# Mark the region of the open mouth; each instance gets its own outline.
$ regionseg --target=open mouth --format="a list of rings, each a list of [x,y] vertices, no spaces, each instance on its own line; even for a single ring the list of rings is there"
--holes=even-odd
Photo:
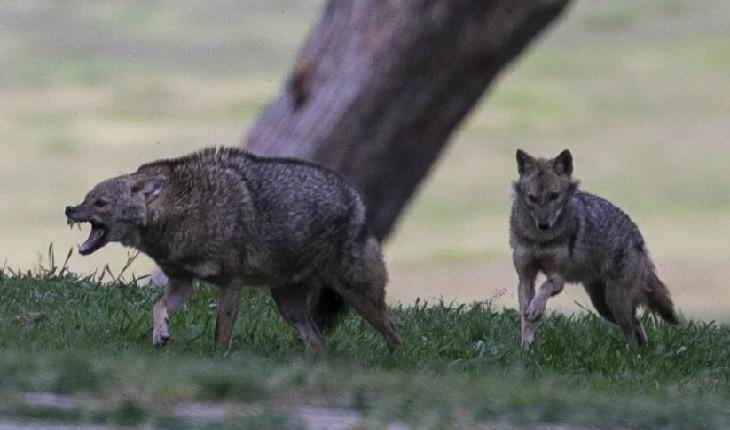
[[[74,225],[88,222],[91,226],[91,231],[88,239],[78,246],[78,250],[81,255],[85,256],[90,254],[107,244],[107,235],[108,231],[106,227],[102,224],[97,223],[93,221],[85,221],[75,220],[68,218],[67,222],[72,229]]]

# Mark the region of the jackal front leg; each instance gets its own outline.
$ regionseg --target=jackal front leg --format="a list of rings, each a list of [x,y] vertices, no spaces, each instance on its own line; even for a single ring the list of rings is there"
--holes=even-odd
[[[519,280],[518,289],[519,307],[521,319],[521,339],[523,347],[527,347],[534,341],[535,329],[534,323],[526,318],[527,311],[535,293],[534,288],[535,278],[537,274],[534,269],[517,266]]]
[[[217,310],[217,316],[215,334],[215,343],[216,349],[225,351],[229,349],[231,344],[233,330],[238,314],[240,303],[241,291],[242,289],[240,285],[232,284],[219,289],[219,298]]]
[[[188,279],[171,278],[164,288],[164,291],[153,307],[153,346],[158,347],[164,346],[170,340],[169,329],[169,313],[177,310],[183,307],[192,294],[192,281]]]
[[[541,285],[536,295],[531,301],[526,314],[526,318],[533,323],[538,321],[543,315],[545,311],[548,299],[558,294],[563,290],[564,284],[564,280],[559,274],[553,274],[548,276],[547,280]]]

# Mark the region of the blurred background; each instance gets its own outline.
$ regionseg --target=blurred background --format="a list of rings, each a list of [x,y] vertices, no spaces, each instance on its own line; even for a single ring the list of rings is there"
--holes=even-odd
[[[390,302],[412,303],[416,298],[462,302],[491,299],[499,306],[516,307],[516,280],[508,245],[508,217],[516,147],[545,157],[570,147],[583,188],[604,196],[626,210],[640,226],[663,279],[669,286],[680,309],[688,316],[730,322],[730,250],[730,2],[723,0],[578,0],[564,18],[510,68],[455,135],[449,149],[402,218],[385,251],[392,278],[388,293]],[[59,260],[89,233],[67,229],[63,207],[80,201],[89,188],[102,179],[129,171],[152,159],[179,155],[209,145],[237,145],[260,111],[279,88],[322,4],[320,0],[181,1],[128,2],[44,1],[0,2],[0,265],[25,271],[47,263],[46,250],[52,242]],[[127,260],[127,250],[114,243],[89,257],[72,256],[70,270],[85,274],[108,264],[115,274]],[[591,305],[580,286],[570,286],[548,307],[572,312]],[[148,273],[151,263],[140,257],[130,269],[139,275]]]

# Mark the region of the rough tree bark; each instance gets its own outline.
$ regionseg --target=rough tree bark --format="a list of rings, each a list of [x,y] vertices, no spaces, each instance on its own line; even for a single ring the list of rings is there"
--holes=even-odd
[[[386,238],[396,219],[445,146],[450,135],[501,71],[543,30],[563,12],[570,0],[328,0],[321,17],[303,48],[286,85],[253,126],[243,145],[257,154],[299,157],[318,162],[341,172],[364,193],[373,232],[379,239]]]

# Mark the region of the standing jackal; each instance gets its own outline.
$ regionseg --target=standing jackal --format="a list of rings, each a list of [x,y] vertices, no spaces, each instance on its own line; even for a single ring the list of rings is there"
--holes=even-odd
[[[379,243],[368,231],[365,217],[366,211],[360,195],[337,174],[317,165],[292,159],[260,157],[234,148],[210,148],[187,156],[144,164],[136,172],[103,181],[91,190],[79,206],[65,208],[69,224],[89,222],[92,234],[79,248],[81,255],[88,255],[114,240],[149,255],[169,278],[164,293],[154,306],[153,345],[162,347],[169,339],[167,314],[182,307],[192,293],[192,280],[199,279],[218,285],[220,293],[215,338],[217,348],[228,348],[239,305],[241,288],[245,286],[268,286],[283,317],[297,329],[304,344],[316,353],[325,350],[320,321],[321,303],[317,302],[324,289],[353,308],[384,336],[391,351],[401,342],[397,327],[391,319],[385,304],[386,271]]]
[[[578,182],[572,179],[573,166],[571,154],[567,149],[553,159],[534,158],[518,149],[516,155],[519,178],[514,184],[514,193],[510,224],[510,239],[515,267],[519,278],[519,301],[522,325],[522,342],[525,347],[534,341],[536,323],[542,316],[549,298],[561,292],[565,282],[582,283],[598,313],[621,328],[628,344],[635,345],[646,343],[646,335],[636,312],[638,305],[645,305],[671,323],[678,323],[678,318],[666,287],[657,276],[638,228],[626,214],[606,200],[578,189]],[[535,295],[535,280],[538,272],[544,273],[547,278]]]

